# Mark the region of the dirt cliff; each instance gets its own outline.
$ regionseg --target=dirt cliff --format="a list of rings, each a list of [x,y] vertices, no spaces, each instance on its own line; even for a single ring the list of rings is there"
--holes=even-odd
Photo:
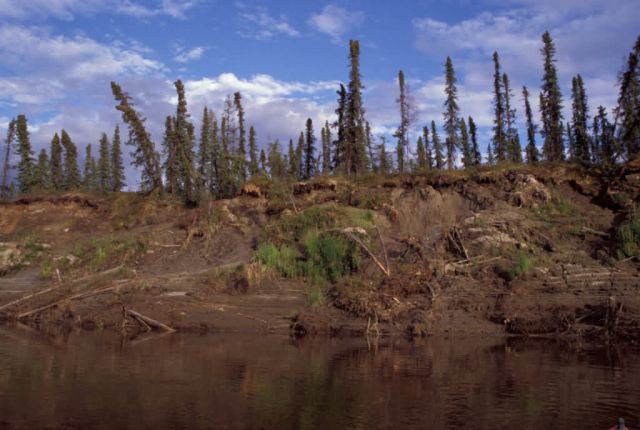
[[[638,340],[640,329],[640,265],[638,259],[640,236],[640,167],[636,162],[608,175],[565,165],[531,168],[494,168],[468,172],[437,173],[424,176],[369,177],[353,180],[321,177],[306,183],[255,182],[246,186],[242,195],[234,199],[208,202],[188,210],[170,198],[135,194],[30,196],[0,205],[0,314],[5,321],[44,328],[57,327],[109,328],[131,332],[166,329],[208,331],[293,331],[297,333],[401,333],[412,336],[447,333],[515,334]]]

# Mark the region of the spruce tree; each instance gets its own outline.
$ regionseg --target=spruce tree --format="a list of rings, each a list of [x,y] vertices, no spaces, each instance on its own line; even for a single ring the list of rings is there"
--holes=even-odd
[[[563,129],[562,98],[558,82],[555,57],[556,51],[555,46],[549,32],[545,32],[542,37],[543,43],[543,47],[541,50],[544,60],[544,68],[543,83],[540,95],[540,106],[542,121],[542,128],[541,132],[544,139],[543,148],[544,157],[549,161],[556,161],[564,159]]]
[[[427,170],[432,170],[434,167],[433,153],[429,139],[429,130],[427,126],[423,126],[423,140],[425,148],[426,166]]]
[[[361,82],[360,65],[360,46],[358,40],[350,40],[349,45],[350,75],[347,97],[347,106],[345,116],[345,151],[344,158],[345,170],[347,174],[361,174],[367,171],[368,165],[368,158],[366,153],[364,109],[362,101],[362,92],[363,86]]]
[[[337,119],[333,124],[333,127],[337,129],[337,133],[336,140],[332,142],[332,152],[331,169],[338,172],[346,173],[346,161],[345,157],[347,144],[346,141],[346,133],[347,125],[346,121],[347,117],[347,109],[348,97],[346,89],[344,85],[340,83],[340,87],[337,92],[338,96],[338,106],[335,111]]]
[[[427,169],[427,162],[426,151],[424,143],[422,136],[420,136],[417,141],[416,147],[417,169],[417,173],[424,173]]]
[[[266,155],[264,149],[261,149],[260,154],[260,165],[261,171],[263,175],[266,175],[267,171],[267,160]]]
[[[288,148],[288,155],[287,159],[289,164],[288,169],[288,173],[290,178],[294,179],[294,180],[298,178],[299,162],[297,158],[297,153],[293,143],[293,139],[290,138]]]
[[[331,169],[331,147],[332,139],[330,127],[327,120],[323,129],[322,130],[322,170],[323,174],[328,174]],[[292,145],[290,143],[290,154]]]
[[[64,128],[61,132],[61,144],[64,150],[64,190],[74,190],[79,188],[81,184],[80,172],[78,166],[77,155],[77,148]]]
[[[237,163],[237,169],[240,181],[246,181],[246,150],[245,125],[244,110],[242,104],[241,92],[236,92],[234,95],[234,104],[237,115],[238,123],[238,140]]]
[[[473,157],[472,157],[467,126],[464,119],[460,119],[460,140],[462,152],[462,162],[464,167],[467,168],[471,167],[473,164]]]
[[[456,77],[451,58],[447,57],[445,68],[445,91],[446,99],[444,104],[445,110],[443,114],[444,123],[444,127],[446,134],[447,166],[450,170],[454,168],[454,162],[456,153],[456,149],[459,145],[458,129],[460,124],[459,111],[457,96]]]
[[[212,173],[210,157],[211,155],[211,147],[212,141],[211,136],[212,128],[211,119],[208,108],[205,106],[203,109],[200,134],[200,140],[198,150],[198,171],[201,182],[202,180],[202,185],[206,190],[210,189],[212,178]]]
[[[197,205],[200,196],[199,194],[201,182],[195,166],[194,141],[193,125],[190,123],[184,86],[180,79],[174,82],[178,98],[175,121],[174,138],[176,142],[176,153],[179,169],[178,175],[185,204],[190,205]]]
[[[503,95],[503,83],[498,53],[494,52],[493,56],[494,68],[494,114],[493,141],[493,149],[499,162],[506,159],[507,153],[506,132],[505,121],[506,111]]]
[[[391,170],[391,165],[388,154],[386,150],[386,140],[384,136],[381,136],[381,142],[378,148],[378,169],[380,174],[384,175],[388,175]]]
[[[11,151],[14,144],[15,136],[15,131],[16,123],[15,119],[10,121],[8,125],[5,143],[6,147],[4,155],[3,168],[2,175],[2,179],[0,183],[0,197],[7,197],[9,194],[9,182],[8,184],[9,176]]]
[[[639,36],[632,51],[629,55],[626,68],[620,77],[620,86],[618,99],[618,103],[616,108],[614,126],[618,131],[615,134],[622,143],[622,147],[628,159],[631,159],[640,153],[640,36]],[[617,127],[617,123],[621,123],[619,129]]]
[[[536,131],[536,127],[533,122],[533,116],[532,111],[529,100],[529,93],[527,87],[523,85],[523,95],[525,110],[527,133],[526,160],[527,163],[532,165],[538,163],[539,159],[539,152],[536,145],[535,138]]]
[[[314,168],[315,140],[313,125],[311,118],[308,118],[306,122],[305,131],[304,155],[303,166],[303,179],[310,179],[315,173]]]
[[[486,164],[488,165],[492,165],[495,164],[494,151],[494,150],[491,146],[491,142],[489,142],[487,146],[486,160]]]
[[[95,159],[92,154],[92,147],[90,143],[86,147],[84,168],[83,175],[83,185],[85,189],[92,191],[99,187],[99,177],[98,170]],[[104,190],[100,187],[101,191]]]
[[[444,159],[442,149],[442,147],[439,136],[437,132],[435,121],[432,120],[431,125],[431,132],[435,158],[435,165],[438,170],[444,168]]]
[[[132,164],[137,167],[142,167],[142,173],[141,175],[143,188],[152,191],[162,191],[162,173],[160,167],[159,155],[155,149],[155,145],[143,124],[145,120],[135,109],[131,97],[126,93],[122,91],[121,87],[115,82],[111,82],[111,88],[115,99],[118,103],[116,109],[122,113],[123,120],[129,127],[130,137],[127,143],[135,147]]]
[[[268,148],[267,163],[270,175],[271,175],[272,179],[282,179],[286,177],[287,173],[287,166],[283,157],[278,139],[276,141],[269,143]],[[306,163],[306,158],[307,154],[305,149],[305,165]]]
[[[45,149],[41,149],[39,155],[37,164],[35,170],[35,188],[43,190],[47,190],[51,189],[51,169],[48,155]]]
[[[254,126],[251,126],[249,130],[249,170],[252,178],[257,177],[259,174],[258,153],[256,133]]]
[[[368,121],[365,121],[365,137],[367,152],[368,152],[367,157],[369,165],[370,170],[377,174],[376,157],[374,153],[374,138],[373,138],[370,125]]]
[[[121,142],[119,126],[116,125],[112,139],[110,164],[111,170],[111,175],[110,179],[111,187],[111,191],[120,192],[124,186],[125,178],[124,169],[121,146]]]
[[[615,163],[619,148],[615,139],[613,125],[608,121],[606,109],[602,106],[598,106],[597,113],[593,120],[593,131],[596,150],[594,154],[596,163],[600,163],[607,168],[611,168]]]
[[[305,139],[304,133],[300,132],[296,149],[296,159],[298,162],[297,176],[296,180],[300,180],[304,179],[305,173],[305,159],[304,155]]]
[[[108,138],[106,134],[102,133],[99,143],[99,156],[97,166],[98,187],[101,192],[108,192],[113,188],[111,182],[112,169],[110,163],[111,161],[110,146]]]
[[[400,173],[404,172],[405,168],[406,157],[408,156],[409,147],[408,135],[410,124],[409,100],[405,83],[404,73],[401,69],[398,74],[399,92],[399,96],[396,100],[399,106],[400,116],[400,123],[398,128],[394,135],[397,139],[397,147],[396,151],[397,155],[397,162],[398,170]]]
[[[16,133],[18,145],[17,152],[19,156],[18,173],[17,177],[20,193],[27,193],[32,190],[35,185],[35,164],[34,153],[32,149],[28,130],[27,119],[25,115],[18,115],[16,119]]]
[[[511,103],[512,93],[509,79],[507,74],[504,72],[502,78],[504,94],[504,103],[506,124],[506,135],[507,151],[510,161],[516,163],[522,163],[522,150],[516,126],[516,109],[512,107]]]
[[[470,153],[471,151],[472,165],[476,166],[480,165],[482,161],[478,143],[477,134],[477,127],[473,119],[470,115],[468,118],[469,132],[471,140],[471,146]]]
[[[572,78],[572,129],[574,133],[574,147],[571,149],[574,156],[574,161],[586,165],[591,162],[591,157],[590,150],[591,144],[590,137],[588,133],[588,113],[587,98],[582,77],[579,74]]]
[[[163,168],[166,176],[166,189],[169,194],[177,194],[179,191],[179,173],[180,169],[178,157],[178,146],[177,148],[178,141],[174,130],[175,124],[175,119],[171,116],[167,116],[165,119],[162,145],[164,158]]]
[[[211,113],[210,118],[212,123],[211,140],[210,153],[207,158],[208,158],[210,165],[209,169],[210,171],[209,192],[211,196],[219,196],[220,190],[220,168],[222,149],[220,139],[220,132],[217,118],[214,113]]]

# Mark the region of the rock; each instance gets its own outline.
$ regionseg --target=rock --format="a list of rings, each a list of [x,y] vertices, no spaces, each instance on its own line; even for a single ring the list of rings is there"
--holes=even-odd
[[[516,184],[516,188],[512,198],[512,203],[517,206],[529,208],[536,207],[541,203],[545,203],[551,200],[551,194],[548,189],[532,175],[528,174],[526,175],[517,175],[515,180]]]
[[[261,189],[256,185],[251,183],[248,183],[243,186],[241,193],[248,196],[258,198],[262,197]]]

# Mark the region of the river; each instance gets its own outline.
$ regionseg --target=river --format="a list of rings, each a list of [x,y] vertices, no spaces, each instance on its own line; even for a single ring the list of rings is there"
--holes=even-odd
[[[619,415],[625,417],[630,429],[640,429],[640,348],[588,347],[546,340],[486,338],[428,339],[412,342],[402,339],[294,339],[272,335],[171,335],[126,341],[110,332],[46,335],[25,329],[0,328],[0,429],[399,429],[403,428],[428,429],[607,429]]]

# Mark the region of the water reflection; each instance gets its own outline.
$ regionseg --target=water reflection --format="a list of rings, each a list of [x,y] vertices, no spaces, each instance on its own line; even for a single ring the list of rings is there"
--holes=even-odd
[[[297,342],[285,337],[173,335],[138,343],[124,342],[110,333],[83,333],[63,338],[0,328],[0,428],[137,429],[148,428],[293,429],[452,428],[608,428],[619,415],[625,417],[630,428],[638,428],[640,397],[640,349],[580,349],[549,341],[486,339],[443,340],[430,339],[413,344],[401,339],[385,339],[374,344],[362,339],[307,339]]]

